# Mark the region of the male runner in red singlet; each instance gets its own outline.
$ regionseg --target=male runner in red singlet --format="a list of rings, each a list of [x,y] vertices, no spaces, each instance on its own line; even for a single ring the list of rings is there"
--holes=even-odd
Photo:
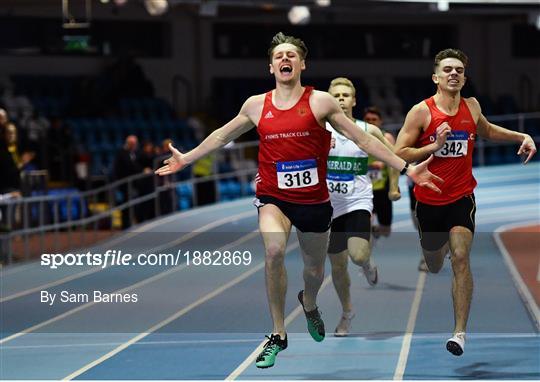
[[[398,136],[395,148],[397,154],[409,162],[422,160],[431,155],[435,156],[428,166],[431,171],[444,179],[440,194],[426,188],[415,187],[414,191],[417,201],[416,211],[423,254],[430,272],[437,273],[442,267],[445,255],[450,249],[453,274],[452,294],[453,298],[455,326],[453,336],[446,343],[447,350],[458,357],[464,352],[465,334],[473,290],[473,282],[469,262],[469,257],[475,226],[475,213],[476,209],[473,191],[477,183],[472,174],[472,155],[477,134],[483,138],[499,141],[512,141],[521,144],[516,154],[528,156],[523,163],[527,163],[536,152],[535,143],[529,135],[511,131],[491,123],[483,116],[478,101],[474,98],[462,98],[460,92],[466,81],[465,70],[468,60],[464,53],[456,49],[446,49],[437,54],[434,61],[434,73],[431,78],[437,86],[437,91],[434,96],[415,105],[409,112]]]
[[[298,296],[307,319],[309,332],[315,341],[322,341],[326,333],[316,303],[316,298],[324,277],[324,264],[328,241],[332,211],[326,181],[326,167],[331,137],[324,127],[327,120],[336,129],[353,141],[361,148],[412,178],[416,183],[431,188],[436,192],[440,190],[431,180],[442,181],[427,171],[428,160],[416,166],[409,165],[376,139],[362,131],[344,114],[335,98],[326,92],[316,91],[309,87],[303,87],[300,82],[301,72],[305,69],[306,45],[299,39],[279,33],[273,39],[268,52],[270,57],[269,72],[275,76],[276,87],[273,91],[250,97],[244,104],[236,117],[212,133],[197,147],[185,154],[170,146],[172,155],[156,173],[160,175],[167,175],[179,170],[219,148],[256,126],[260,138],[259,155],[259,172],[256,182],[256,203],[259,213],[259,227],[265,247],[265,267],[267,295],[273,322],[273,331],[256,362],[257,367],[266,368],[274,365],[276,355],[288,346],[284,320],[285,298],[287,286],[287,276],[284,264],[285,249],[292,226],[296,227],[304,264],[303,273],[305,288]]]

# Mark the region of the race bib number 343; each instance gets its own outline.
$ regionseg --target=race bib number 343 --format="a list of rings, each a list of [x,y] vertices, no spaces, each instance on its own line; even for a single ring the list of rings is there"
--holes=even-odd
[[[443,157],[452,158],[466,156],[468,149],[468,142],[469,134],[465,131],[453,131],[452,135],[448,136],[446,141],[443,147],[433,154],[438,157]]]
[[[276,167],[277,173],[278,187],[281,189],[301,188],[315,185],[319,183],[317,168],[317,163],[315,159],[286,162],[277,162]]]
[[[335,196],[349,196],[353,194],[354,188],[354,174],[345,174],[327,173],[327,181],[328,189],[331,194]]]

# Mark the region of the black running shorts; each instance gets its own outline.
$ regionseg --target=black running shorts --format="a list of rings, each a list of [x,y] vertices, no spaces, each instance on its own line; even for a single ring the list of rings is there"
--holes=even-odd
[[[392,201],[388,197],[389,187],[387,182],[387,186],[383,189],[373,191],[373,213],[377,215],[377,219],[380,225],[387,226],[391,226],[392,222],[393,214],[393,208]]]
[[[419,226],[419,232],[422,249],[433,251],[437,250],[443,247],[448,240],[451,228],[458,226],[467,227],[473,234],[475,230],[475,217],[476,207],[474,194],[470,194],[452,203],[445,205],[429,205],[417,201],[416,208],[416,214]]]
[[[365,210],[356,210],[340,216],[332,221],[330,239],[328,253],[333,254],[339,253],[347,249],[347,242],[349,238],[354,237],[362,238],[368,241],[370,240],[371,230],[371,215],[369,211]]]
[[[409,202],[410,210],[414,212],[416,207],[416,198],[414,192],[414,184],[408,186],[409,192]]]
[[[272,204],[279,208],[281,211],[300,232],[312,232],[319,233],[328,231],[330,225],[333,212],[333,208],[330,201],[318,204],[299,204],[283,201],[271,196],[262,195],[255,199],[254,204],[258,209],[266,204]]]

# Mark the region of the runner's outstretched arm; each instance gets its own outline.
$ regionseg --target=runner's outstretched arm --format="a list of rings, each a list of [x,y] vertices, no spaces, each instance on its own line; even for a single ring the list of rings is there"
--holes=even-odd
[[[509,141],[516,142],[521,144],[517,152],[517,155],[525,155],[526,157],[523,163],[525,164],[529,162],[529,161],[537,151],[534,141],[530,135],[513,131],[489,122],[481,113],[479,119],[477,126],[477,132],[480,136],[489,140],[498,141]]]

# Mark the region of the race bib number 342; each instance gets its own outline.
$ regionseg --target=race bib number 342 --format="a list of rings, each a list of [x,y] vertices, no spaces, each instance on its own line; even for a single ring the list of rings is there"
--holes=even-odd
[[[315,185],[319,183],[317,168],[317,163],[315,159],[286,162],[277,162],[276,167],[277,173],[278,187],[281,189],[301,188]]]
[[[448,136],[446,141],[443,147],[433,154],[438,157],[443,157],[452,158],[466,156],[468,149],[468,142],[469,134],[465,131],[453,131],[452,135]]]

